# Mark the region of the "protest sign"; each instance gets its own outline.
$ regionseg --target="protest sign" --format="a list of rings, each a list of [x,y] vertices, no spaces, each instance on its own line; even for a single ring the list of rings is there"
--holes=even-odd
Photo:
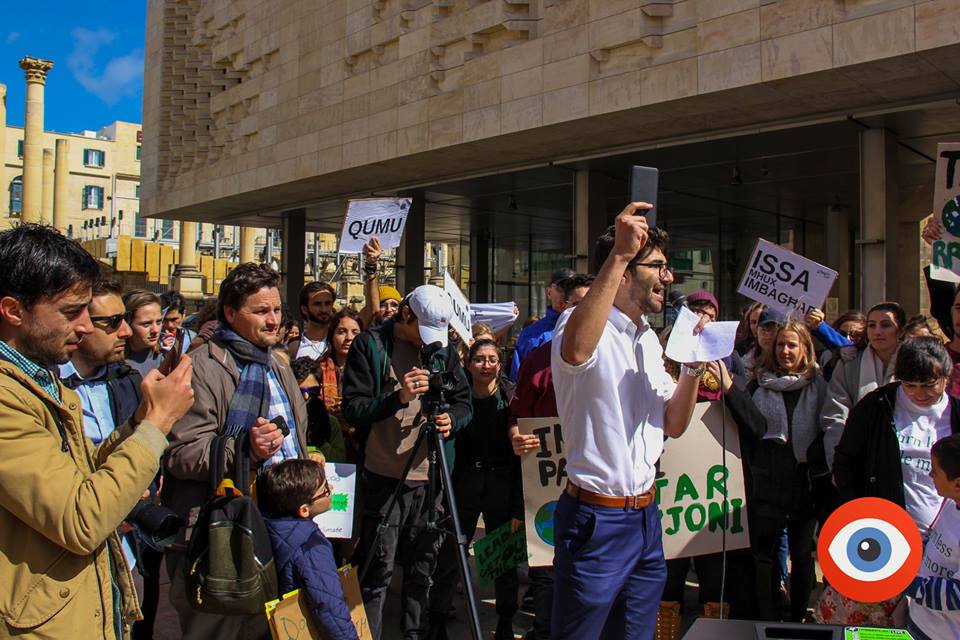
[[[803,317],[809,310],[820,307],[824,302],[837,276],[837,272],[761,238],[750,259],[737,291],[748,298],[763,303],[788,315]]]
[[[449,273],[444,272],[444,288],[450,298],[451,303],[453,310],[453,314],[450,320],[450,325],[468,345],[472,342],[472,338],[470,308],[470,304],[462,292],[459,286]]]
[[[696,404],[689,426],[681,438],[666,439],[657,475],[656,484],[665,557],[669,559],[721,552],[726,529],[726,548],[730,550],[750,547],[742,463],[736,424],[728,411],[724,420],[720,402],[702,402]],[[726,428],[726,456],[723,455],[724,421]]]
[[[501,575],[526,560],[527,556],[524,532],[519,529],[515,532],[511,532],[511,523],[507,522],[486,534],[474,543],[473,550],[480,587],[484,588]]]
[[[296,589],[282,596],[282,598],[264,603],[266,615],[273,640],[321,639],[325,637],[319,632],[314,624],[306,599],[300,597],[300,590]],[[359,640],[372,640],[372,635],[362,600],[356,569],[349,564],[338,570],[338,575],[344,594],[345,601],[358,636]]]
[[[553,517],[555,508],[566,482],[565,460],[561,427],[557,417],[544,418],[518,418],[518,426],[521,433],[538,435],[541,448],[536,452],[525,455],[522,460],[522,467],[525,513],[525,528],[529,566],[541,566],[552,565],[554,549]]]
[[[516,302],[502,302],[500,303],[470,303],[471,324],[482,323],[488,325],[493,331],[497,332],[512,325],[516,320],[518,316]]]
[[[960,178],[956,162],[960,157],[960,143],[942,143],[938,145],[933,215],[939,218],[946,232],[942,238],[932,243],[931,278],[956,283],[960,281]]]
[[[345,253],[362,253],[363,246],[373,236],[378,237],[382,249],[399,248],[412,198],[372,198],[366,199],[350,200],[340,237],[339,251]]]
[[[313,519],[327,538],[342,539],[350,539],[352,535],[352,530],[354,518],[356,479],[356,464],[325,462],[324,467],[327,481],[331,490],[331,509],[317,516]]]
[[[665,557],[669,559],[719,552],[722,548],[725,529],[727,550],[749,547],[749,537],[742,463],[736,424],[728,411],[726,417],[726,467],[723,452],[723,420],[719,403],[697,403],[688,428],[681,438],[666,440],[657,475],[656,483]],[[529,566],[552,565],[554,541],[553,513],[567,480],[562,431],[558,418],[518,419],[520,433],[538,435],[541,450],[523,457],[522,466],[525,512],[525,528]]]

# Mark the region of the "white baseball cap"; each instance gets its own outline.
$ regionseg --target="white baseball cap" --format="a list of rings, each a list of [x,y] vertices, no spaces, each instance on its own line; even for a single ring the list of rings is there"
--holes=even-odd
[[[448,328],[450,319],[454,313],[448,294],[442,289],[433,285],[423,285],[418,287],[409,295],[408,303],[419,323],[419,334],[425,346],[439,341],[444,348],[448,345]]]

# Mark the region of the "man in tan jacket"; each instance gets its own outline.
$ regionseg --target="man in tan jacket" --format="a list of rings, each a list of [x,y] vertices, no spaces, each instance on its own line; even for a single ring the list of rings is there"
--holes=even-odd
[[[80,638],[115,639],[128,636],[132,622],[140,618],[136,595],[115,531],[155,476],[170,428],[192,403],[191,364],[188,358],[167,378],[153,371],[142,382],[143,401],[132,422],[119,428],[96,449],[84,435],[79,395],[61,384],[50,368],[67,361],[82,339],[93,331],[88,309],[92,284],[99,274],[97,262],[78,245],[47,226],[25,225],[0,234],[0,261],[6,273],[0,280],[0,452],[0,638]]]

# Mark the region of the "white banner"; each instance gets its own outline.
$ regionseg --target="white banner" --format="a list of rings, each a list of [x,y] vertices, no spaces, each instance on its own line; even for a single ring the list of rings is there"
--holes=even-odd
[[[837,276],[837,272],[761,238],[750,259],[737,291],[748,298],[765,304],[790,316],[802,318],[810,310],[822,306]]]
[[[444,272],[444,289],[450,298],[451,303],[454,313],[450,320],[450,325],[461,337],[467,345],[471,344],[473,339],[472,335],[471,326],[470,304],[457,283],[448,272]]]
[[[343,253],[362,253],[363,246],[373,236],[378,237],[382,249],[399,248],[412,198],[372,198],[366,199],[350,200],[340,237],[339,251]]]
[[[960,282],[960,166],[957,162],[960,157],[960,143],[942,143],[938,145],[933,215],[944,225],[945,233],[941,239],[933,242],[932,249],[931,278],[954,283]]]
[[[353,533],[352,529],[354,520],[356,488],[356,464],[325,462],[324,466],[326,478],[331,490],[331,509],[317,516],[313,519],[327,538],[340,539],[350,539]]]
[[[500,303],[471,303],[470,307],[471,323],[484,323],[491,327],[495,333],[496,332],[513,324],[517,320],[516,306],[516,302],[504,302]]]

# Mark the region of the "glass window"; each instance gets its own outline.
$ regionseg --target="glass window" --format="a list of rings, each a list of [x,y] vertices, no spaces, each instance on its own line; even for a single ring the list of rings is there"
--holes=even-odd
[[[22,159],[23,155],[23,150],[24,140],[20,139],[17,144],[17,156]]]
[[[139,184],[137,184],[135,188],[135,195],[138,200],[141,196],[140,195],[140,188],[141,188]]]
[[[172,220],[163,220],[161,227],[161,240],[168,240],[172,241],[174,239],[174,235],[173,230],[174,224]]]
[[[9,186],[9,211],[11,215],[15,214],[19,215],[22,211],[22,176],[16,176],[11,182]]]
[[[135,213],[134,234],[137,237],[146,237],[147,233],[147,223],[146,219],[141,216],[138,211]]]
[[[101,168],[105,165],[105,151],[94,149],[84,149],[83,154],[83,161],[85,166],[91,166]]]
[[[138,162],[141,158],[141,146],[137,144],[136,149],[136,159]]]
[[[82,209],[95,209],[102,210],[104,203],[104,188],[99,186],[87,185],[83,187],[83,196]]]

